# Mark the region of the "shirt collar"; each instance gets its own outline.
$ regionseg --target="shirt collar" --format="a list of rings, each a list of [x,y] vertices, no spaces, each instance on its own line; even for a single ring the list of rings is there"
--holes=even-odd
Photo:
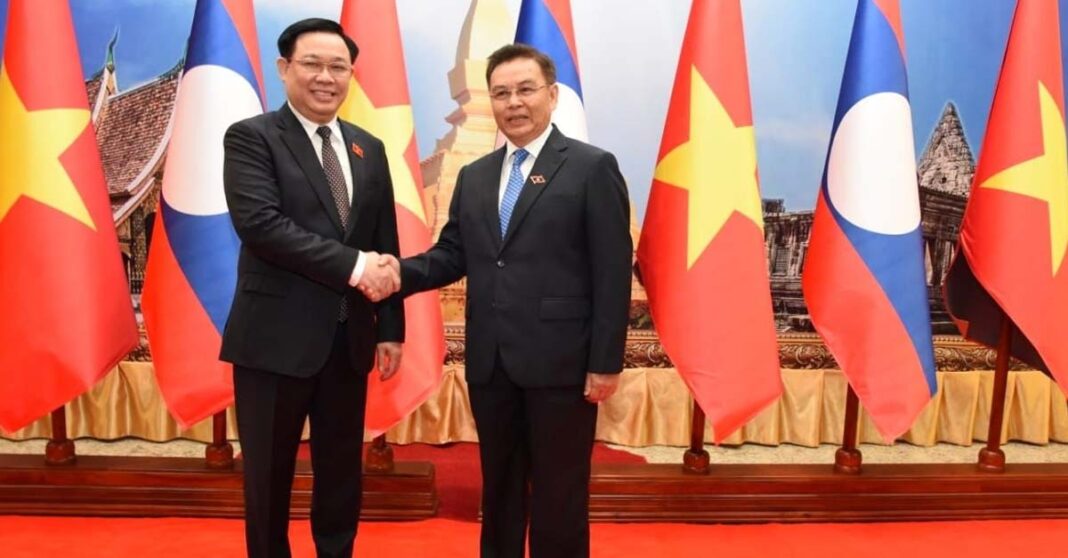
[[[288,106],[307,133],[310,138],[318,136],[317,129],[322,125],[314,122],[305,117],[293,106],[291,102],[287,101]],[[341,131],[338,120],[336,117],[326,124],[331,130],[331,138],[342,138]]]
[[[554,127],[551,123],[541,134],[523,148],[528,152],[528,159],[533,161],[538,157]],[[506,148],[505,161],[509,161],[513,153],[520,148],[506,138]]]

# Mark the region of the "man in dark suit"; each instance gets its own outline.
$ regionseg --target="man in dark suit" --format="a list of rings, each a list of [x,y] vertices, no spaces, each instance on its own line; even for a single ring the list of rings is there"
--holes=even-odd
[[[479,439],[483,479],[481,551],[483,558],[523,557],[529,513],[531,557],[564,558],[589,555],[588,488],[598,402],[613,394],[622,368],[630,295],[632,244],[629,232],[629,204],[624,181],[612,154],[564,136],[549,122],[558,95],[553,63],[545,54],[525,45],[507,45],[489,56],[487,76],[494,117],[508,144],[461,169],[447,220],[438,241],[428,252],[402,261],[401,286],[403,294],[438,288],[467,275],[466,336],[466,377]]]
[[[346,94],[358,48],[335,21],[312,19],[294,23],[279,36],[277,68],[285,87],[288,102],[278,110],[236,123],[225,134],[224,189],[234,226],[242,242],[237,290],[223,337],[221,358],[234,364],[235,401],[245,475],[246,539],[249,557],[290,556],[287,533],[291,490],[299,441],[306,418],[310,419],[314,481],[311,516],[317,556],[352,556],[361,499],[361,457],[367,377],[377,356],[384,379],[397,371],[404,332],[402,299],[394,296],[377,303],[399,286],[395,269],[378,263],[380,253],[399,253],[393,193],[383,144],[367,132],[335,116]]]

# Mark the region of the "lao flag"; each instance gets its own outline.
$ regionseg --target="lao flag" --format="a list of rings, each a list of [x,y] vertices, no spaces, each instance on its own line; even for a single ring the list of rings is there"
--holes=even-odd
[[[522,0],[515,42],[529,45],[548,55],[553,61],[556,67],[559,92],[558,102],[551,119],[565,136],[583,141],[588,141],[588,132],[579,76],[577,51],[571,15],[570,0]]]
[[[813,322],[884,439],[891,440],[907,431],[937,389],[926,284],[918,191],[900,12],[897,0],[859,0],[821,187],[802,279],[803,292]]]
[[[251,0],[197,0],[183,75],[179,87],[162,189],[146,272],[143,311],[159,385],[170,412],[184,428],[226,408],[233,400],[231,366],[218,360],[221,335],[235,291],[239,241],[228,214],[223,191],[223,134],[231,123],[263,112],[260,66]]]

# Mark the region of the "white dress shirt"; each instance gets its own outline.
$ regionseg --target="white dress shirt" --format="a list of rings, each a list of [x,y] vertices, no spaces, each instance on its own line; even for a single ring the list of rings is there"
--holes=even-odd
[[[539,136],[523,147],[528,153],[527,157],[520,165],[520,171],[525,182],[529,175],[534,165],[536,159],[540,153],[553,129],[551,124]],[[498,197],[498,211],[501,205],[508,182],[514,160],[514,154],[519,148],[509,140],[506,140],[506,151],[500,179]]]
[[[350,205],[353,198],[354,187],[351,167],[345,146],[345,142],[336,116],[331,122],[325,125],[331,129],[330,146],[336,154],[343,173]],[[302,115],[290,102],[290,108],[304,129],[312,144],[317,157],[322,166],[322,155],[323,139],[316,131],[321,125],[311,121]],[[349,281],[350,286],[355,287],[361,278],[366,264],[366,254],[361,251]]]

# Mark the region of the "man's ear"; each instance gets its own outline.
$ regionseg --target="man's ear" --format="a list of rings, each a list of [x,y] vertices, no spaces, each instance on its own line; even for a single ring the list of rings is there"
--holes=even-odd
[[[288,66],[289,62],[283,57],[279,56],[276,60],[276,69],[278,73],[279,78],[282,78]]]

